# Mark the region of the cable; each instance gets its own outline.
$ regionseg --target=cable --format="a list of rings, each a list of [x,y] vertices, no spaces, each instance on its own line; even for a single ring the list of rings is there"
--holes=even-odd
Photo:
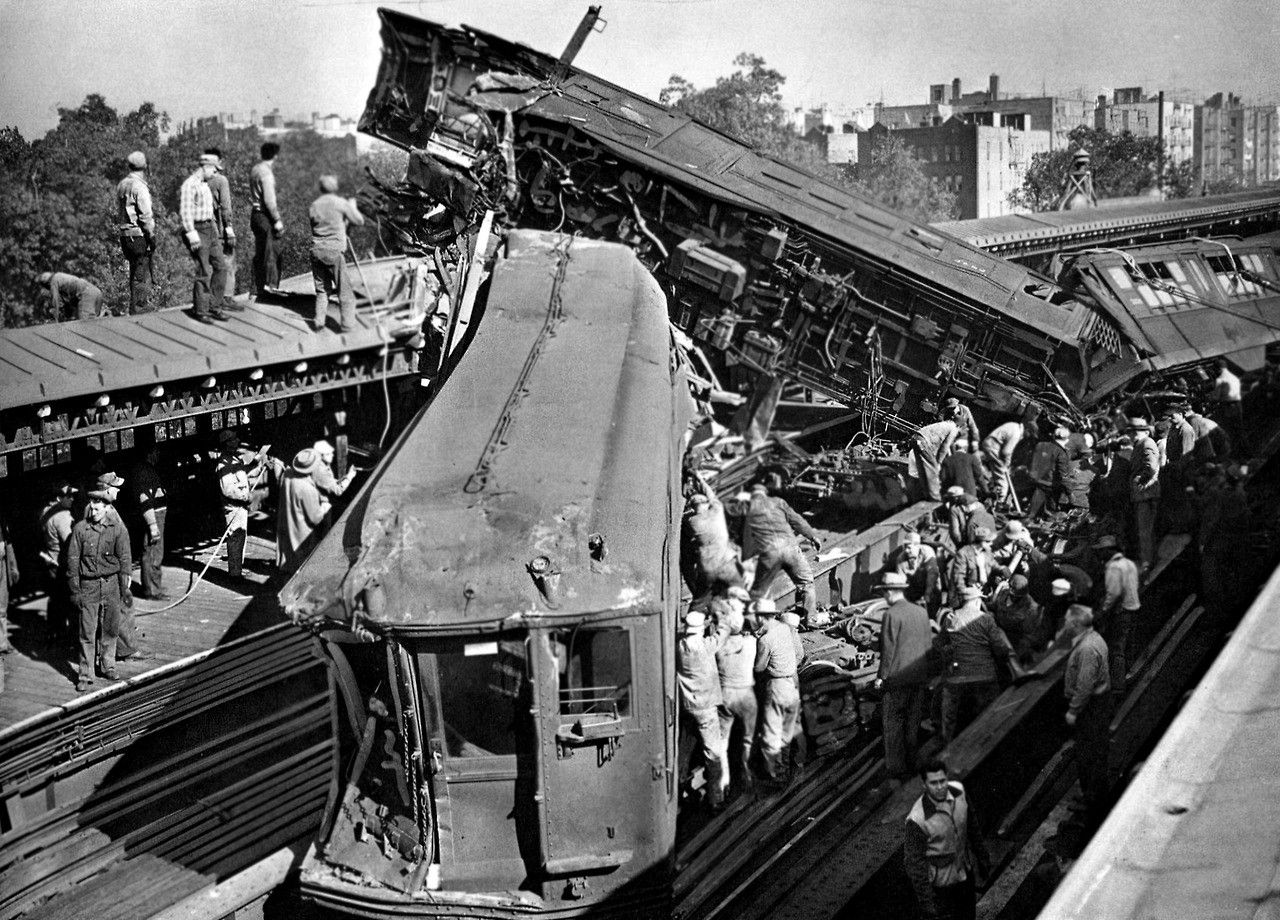
[[[231,522],[227,527],[212,550],[203,568],[196,576],[189,588],[180,598],[162,607],[144,611],[136,610],[134,614],[135,618],[154,615],[174,608],[181,604],[192,594],[207,572],[230,533],[234,528],[236,522]]]

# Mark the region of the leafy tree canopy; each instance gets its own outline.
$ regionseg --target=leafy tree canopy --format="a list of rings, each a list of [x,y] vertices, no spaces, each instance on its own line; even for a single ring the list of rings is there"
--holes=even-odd
[[[148,158],[148,178],[157,220],[154,301],[159,308],[191,302],[192,263],[182,244],[177,213],[179,185],[193,170],[196,157],[208,145],[220,148],[232,190],[239,290],[247,290],[252,254],[248,177],[262,141],[256,129],[228,132],[221,126],[179,132],[161,142],[171,125],[168,116],[149,102],[121,115],[99,94],[90,94],[79,107],[59,109],[59,124],[42,138],[29,142],[13,127],[0,128],[0,325],[9,326],[52,321],[51,307],[34,280],[43,271],[62,271],[84,277],[103,289],[107,306],[120,313],[128,309],[127,268],[117,236],[115,186],[128,170],[124,159],[132,150],[142,150]],[[316,178],[325,172],[337,175],[344,195],[357,193],[368,165],[385,177],[404,164],[382,162],[403,155],[381,151],[372,157],[358,156],[351,139],[324,138],[307,130],[281,135],[277,170],[278,196],[286,229],[282,240],[286,274],[309,270],[307,207],[317,194]],[[352,242],[362,254],[381,247],[376,221],[353,230]]]

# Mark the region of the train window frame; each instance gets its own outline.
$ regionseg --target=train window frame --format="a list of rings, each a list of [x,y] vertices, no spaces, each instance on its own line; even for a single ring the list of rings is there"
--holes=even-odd
[[[638,669],[636,665],[636,636],[632,629],[623,625],[579,624],[570,628],[549,630],[547,636],[548,645],[557,664],[555,697],[557,717],[563,720],[571,719],[628,723],[638,718],[640,701],[636,687]],[[583,698],[590,706],[581,708],[566,704],[566,693],[584,693],[609,689],[611,685],[597,683],[598,679],[593,673],[591,683],[575,687],[566,685],[566,668],[570,667],[575,649],[581,649],[584,636],[619,636],[626,644],[625,662],[627,670],[627,684],[611,687],[616,691],[625,691],[625,704],[613,711],[593,708],[605,701],[589,694]],[[560,648],[565,649],[566,661],[561,662]]]
[[[530,682],[528,632],[507,633],[433,639],[419,645],[414,651],[418,664],[420,688],[430,701],[424,704],[424,731],[432,740],[432,749],[438,751],[449,771],[457,773],[485,773],[495,770],[513,770],[526,742],[519,723],[532,691]],[[491,666],[513,679],[512,685],[478,703],[473,700],[466,704],[452,697],[464,684],[452,670],[454,663],[470,662],[473,666],[486,658],[493,658]],[[489,750],[476,741],[485,734],[461,729],[478,726],[492,733],[496,725],[495,704],[501,696],[511,699],[512,725],[501,731],[502,749]],[[510,665],[503,668],[502,657],[513,649],[519,649],[519,662],[513,671]],[[494,647],[493,655],[486,654],[489,647]]]

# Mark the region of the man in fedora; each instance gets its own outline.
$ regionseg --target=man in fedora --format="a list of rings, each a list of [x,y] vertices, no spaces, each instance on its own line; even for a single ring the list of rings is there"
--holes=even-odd
[[[881,709],[886,768],[892,780],[904,781],[913,772],[918,751],[919,727],[923,712],[928,678],[927,659],[932,640],[929,618],[925,609],[905,599],[908,577],[896,572],[885,572],[876,590],[883,595],[888,606],[882,616],[879,669],[873,686],[883,692]]]
[[[83,692],[92,688],[95,677],[95,662],[103,678],[110,680],[118,679],[115,667],[117,638],[122,607],[131,607],[131,554],[128,533],[118,517],[107,515],[113,499],[110,490],[104,489],[89,492],[85,518],[74,526],[68,546],[67,575],[70,596],[79,611],[79,678],[76,689]]]
[[[1140,574],[1145,575],[1154,566],[1156,559],[1155,529],[1161,495],[1160,478],[1161,461],[1159,447],[1151,436],[1152,427],[1145,418],[1135,417],[1128,420],[1127,430],[1132,441],[1130,496],[1139,551]]]
[[[319,489],[313,476],[321,464],[314,448],[306,448],[297,453],[284,477],[277,512],[277,566],[283,571],[290,571],[300,562],[305,550],[310,549],[312,534],[325,518],[330,509],[329,500]]]

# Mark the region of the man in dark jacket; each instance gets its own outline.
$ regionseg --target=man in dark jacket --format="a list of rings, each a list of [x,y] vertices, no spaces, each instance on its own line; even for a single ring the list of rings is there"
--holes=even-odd
[[[923,608],[906,600],[907,578],[895,572],[887,572],[878,587],[889,606],[883,613],[880,637],[880,662],[875,687],[883,691],[881,707],[886,768],[891,778],[903,781],[911,775],[918,750],[918,736],[928,678],[927,659],[932,639],[928,615]]]
[[[1051,440],[1038,444],[1032,461],[1031,476],[1036,486],[1028,512],[1031,517],[1035,518],[1045,511],[1056,511],[1061,504],[1066,504],[1070,497],[1070,485],[1073,479],[1073,470],[1068,445],[1070,438],[1069,430],[1061,426],[1054,429]]]
[[[1104,814],[1105,801],[1109,785],[1109,728],[1113,709],[1110,680],[1109,653],[1106,643],[1093,627],[1093,614],[1089,607],[1074,604],[1067,612],[1066,623],[1072,643],[1064,677],[1064,691],[1068,707],[1065,719],[1068,726],[1074,729],[1075,747],[1081,789],[1089,816],[1098,822]]]

